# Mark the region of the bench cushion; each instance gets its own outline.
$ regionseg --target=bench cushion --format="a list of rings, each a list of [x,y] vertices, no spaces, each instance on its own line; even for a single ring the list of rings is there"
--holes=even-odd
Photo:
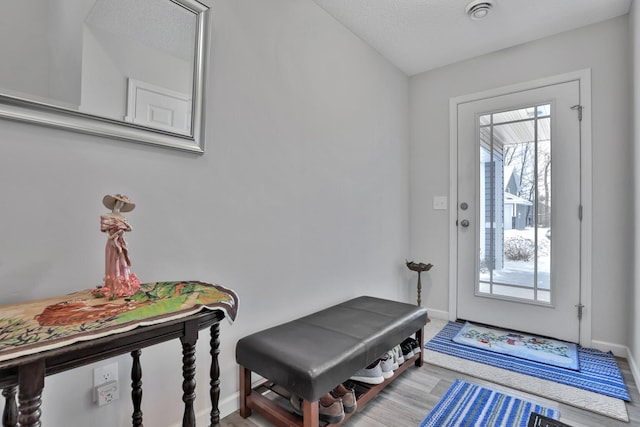
[[[239,364],[310,401],[314,401],[351,376],[358,370],[370,364],[394,346],[423,327],[428,322],[427,309],[415,305],[366,296],[362,296],[295,320],[250,335],[239,340],[236,347],[236,359]]]

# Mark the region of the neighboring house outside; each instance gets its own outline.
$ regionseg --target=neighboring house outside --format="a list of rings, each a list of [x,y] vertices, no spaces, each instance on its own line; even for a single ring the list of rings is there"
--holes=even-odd
[[[503,167],[503,152],[494,146],[491,154],[491,145],[485,143],[481,145],[480,158],[481,164],[479,206],[481,223],[484,219],[479,231],[480,255],[481,269],[489,268],[495,270],[501,270],[504,265],[504,228],[499,219],[504,218],[503,187],[503,175],[505,171]]]
[[[504,193],[504,230],[517,229],[522,231],[526,227],[532,225],[532,209],[533,203],[518,196],[520,189],[518,173],[512,166],[507,166],[504,171],[505,180]]]
[[[484,171],[480,184],[481,191],[480,200],[481,206],[479,211],[484,212],[485,227],[480,230],[481,268],[490,268],[494,270],[501,270],[504,266],[504,243],[505,231],[514,229],[523,230],[528,226],[532,226],[533,203],[518,196],[520,188],[518,173],[513,166],[503,167],[502,153],[495,150],[493,156],[489,156],[489,150],[483,147],[481,155]],[[495,186],[493,193],[490,184],[492,174],[495,174]],[[493,222],[491,218],[492,214],[497,218],[503,218],[503,225],[499,221]],[[493,210],[489,207],[493,206]]]

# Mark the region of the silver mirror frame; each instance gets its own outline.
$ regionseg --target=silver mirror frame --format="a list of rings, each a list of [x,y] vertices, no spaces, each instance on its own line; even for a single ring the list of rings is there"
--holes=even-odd
[[[14,96],[0,93],[0,118],[13,120],[74,131],[89,134],[140,143],[149,144],[198,153],[204,153],[204,123],[205,105],[204,101],[206,73],[209,42],[209,8],[196,0],[169,0],[186,9],[196,14],[196,41],[193,82],[192,135],[182,135],[163,131],[122,121],[76,111]]]

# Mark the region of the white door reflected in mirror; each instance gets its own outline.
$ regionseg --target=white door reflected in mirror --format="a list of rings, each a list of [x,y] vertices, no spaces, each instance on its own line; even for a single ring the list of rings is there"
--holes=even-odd
[[[202,151],[200,136],[206,48],[208,8],[195,0],[21,0],[0,3],[0,93],[0,117],[37,122],[91,133],[108,134],[125,139],[139,140],[134,133],[146,128],[164,135],[170,133],[178,135],[179,144],[195,145],[194,151]],[[141,95],[152,115],[151,119],[139,117],[139,111],[128,110],[130,104],[129,81],[142,82],[136,87],[155,88]],[[78,124],[75,119],[100,120],[104,123],[123,125],[127,129],[118,134],[117,129],[97,129],[88,123]],[[37,111],[28,118],[23,109]],[[163,145],[173,145],[169,142],[158,142]],[[167,108],[167,102],[177,104]],[[68,114],[71,118],[58,116]]]

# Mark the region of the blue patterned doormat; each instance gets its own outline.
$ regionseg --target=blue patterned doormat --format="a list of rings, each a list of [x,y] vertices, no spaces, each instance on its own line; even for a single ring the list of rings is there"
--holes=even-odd
[[[542,363],[472,347],[454,342],[453,339],[464,325],[454,322],[449,322],[435,337],[425,344],[426,349],[516,372],[586,390],[627,401],[630,400],[628,392],[620,371],[612,353],[607,353],[594,349],[578,347],[579,371],[557,367]]]
[[[419,427],[526,427],[531,413],[537,413],[553,419],[559,419],[559,412],[553,409],[547,408],[540,405],[457,379],[452,385],[422,423]]]
[[[552,339],[539,337],[520,333],[516,333],[478,325],[466,322],[453,339],[456,343],[468,345],[486,350],[509,355],[574,370],[579,370],[577,344]]]

